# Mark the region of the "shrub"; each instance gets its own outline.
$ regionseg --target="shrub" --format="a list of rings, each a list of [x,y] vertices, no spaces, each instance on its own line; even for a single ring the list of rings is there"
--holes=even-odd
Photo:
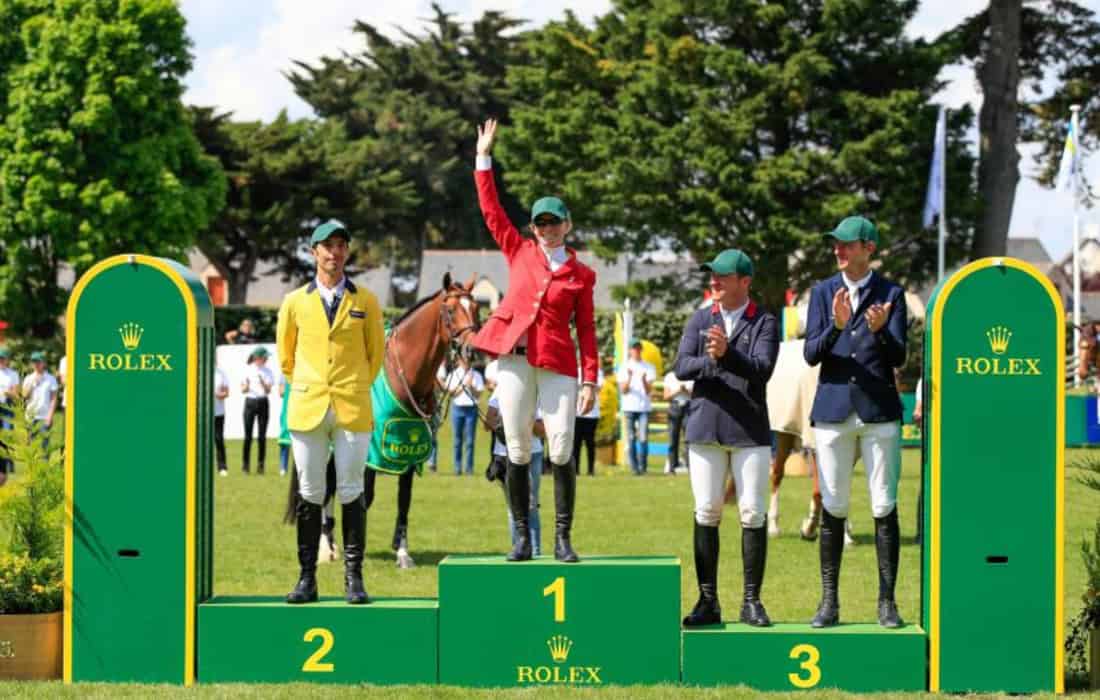
[[[24,554],[0,554],[0,614],[26,614],[55,612],[61,610],[63,598],[62,587],[63,570],[60,560],[51,558],[34,559]]]

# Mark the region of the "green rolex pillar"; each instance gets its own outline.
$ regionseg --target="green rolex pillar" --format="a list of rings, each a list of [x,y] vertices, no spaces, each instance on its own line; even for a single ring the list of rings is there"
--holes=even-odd
[[[929,634],[929,689],[934,692],[1061,692],[1063,688],[1063,532],[1065,317],[1061,301],[1049,280],[1032,266],[1011,258],[988,258],[972,262],[943,282],[929,301],[926,332],[924,489],[926,530],[922,600],[923,623]]]
[[[197,603],[210,595],[212,386],[213,378],[213,312],[207,293],[196,277],[176,262],[142,255],[121,255],[104,260],[87,272],[73,288],[67,312],[68,394],[66,424],[65,623],[64,680],[192,683],[195,666],[195,620]]]

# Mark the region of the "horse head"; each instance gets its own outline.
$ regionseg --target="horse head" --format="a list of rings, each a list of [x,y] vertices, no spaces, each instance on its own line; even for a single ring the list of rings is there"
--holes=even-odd
[[[441,329],[446,343],[458,350],[465,359],[470,360],[470,348],[469,341],[479,328],[479,305],[471,293],[476,280],[476,272],[465,285],[454,282],[449,272],[444,275],[441,293],[442,297],[441,308]]]

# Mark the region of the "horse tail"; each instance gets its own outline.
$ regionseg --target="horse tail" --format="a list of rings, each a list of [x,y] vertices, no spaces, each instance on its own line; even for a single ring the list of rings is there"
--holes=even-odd
[[[292,525],[296,523],[297,507],[300,501],[298,473],[296,468],[291,470],[291,477],[289,481],[289,489],[287,499],[286,509],[284,514],[283,521],[285,524]]]
[[[325,484],[325,492],[323,502],[326,506],[336,494],[336,474],[334,454],[330,453],[329,459],[326,467]]]

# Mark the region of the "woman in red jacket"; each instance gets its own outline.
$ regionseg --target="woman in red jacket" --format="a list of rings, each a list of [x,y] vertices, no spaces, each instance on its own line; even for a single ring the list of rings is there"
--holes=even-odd
[[[576,474],[571,462],[575,414],[588,412],[595,402],[598,364],[593,297],[596,273],[578,260],[575,252],[563,244],[573,225],[565,204],[556,197],[543,197],[534,203],[529,228],[534,238],[524,238],[509,220],[498,199],[490,156],[497,129],[497,120],[490,119],[478,128],[476,182],[480,206],[488,228],[508,262],[510,279],[506,295],[472,342],[476,348],[499,358],[497,392],[508,452],[509,465],[506,481],[517,537],[508,561],[529,560],[532,555],[528,527],[531,438],[536,406],[542,413],[546,434],[545,454],[554,474],[556,520],[555,559],[566,562],[579,561],[569,542],[575,503]],[[570,331],[574,324],[580,346],[582,385],[577,391],[577,350]]]

